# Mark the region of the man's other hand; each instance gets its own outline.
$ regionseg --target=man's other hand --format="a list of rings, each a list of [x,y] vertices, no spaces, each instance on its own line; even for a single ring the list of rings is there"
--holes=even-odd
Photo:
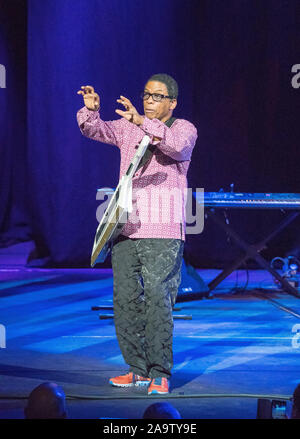
[[[84,103],[86,107],[90,110],[94,111],[98,111],[100,107],[100,99],[99,95],[95,92],[93,87],[91,86],[81,86],[81,90],[80,90],[76,93],[79,94],[83,95]]]
[[[129,121],[137,125],[141,125],[143,123],[144,117],[140,115],[130,101],[130,100],[123,96],[120,96],[120,99],[117,99],[117,102],[121,104],[125,107],[126,111],[119,110],[119,109],[115,110],[115,112]]]

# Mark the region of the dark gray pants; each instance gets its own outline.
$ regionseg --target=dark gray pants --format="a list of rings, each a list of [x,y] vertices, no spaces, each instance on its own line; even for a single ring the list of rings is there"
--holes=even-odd
[[[181,279],[181,269],[184,241],[177,239],[161,239],[155,238],[131,239],[120,236],[114,245],[112,251],[112,263],[114,278],[114,318],[117,337],[124,360],[129,366],[130,371],[139,375],[152,378],[161,377],[170,378],[173,365],[173,320],[172,309],[175,303],[178,289]]]

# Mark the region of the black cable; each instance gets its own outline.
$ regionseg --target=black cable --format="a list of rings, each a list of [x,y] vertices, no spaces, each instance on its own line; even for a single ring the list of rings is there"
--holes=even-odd
[[[243,265],[245,267],[246,273],[246,282],[244,286],[242,287],[238,287],[238,270],[236,270],[236,282],[235,286],[230,289],[229,292],[229,293],[236,294],[247,291],[246,290],[249,282],[249,271],[248,266],[246,262],[244,262]]]
[[[66,395],[66,399],[71,400],[108,400],[143,399],[175,399],[185,399],[190,398],[194,399],[201,398],[244,398],[267,399],[292,400],[293,396],[282,395],[248,394],[186,394],[168,394],[166,395],[129,395],[115,396],[83,395]],[[28,396],[10,396],[0,395],[0,400],[19,400],[28,399]]]
[[[257,297],[261,299],[267,300],[273,304],[280,309],[300,319],[300,314],[296,312],[290,308],[282,305],[278,302],[273,299],[272,299],[261,294],[259,294],[261,290],[257,290],[250,293]],[[256,292],[257,291],[259,292]]]

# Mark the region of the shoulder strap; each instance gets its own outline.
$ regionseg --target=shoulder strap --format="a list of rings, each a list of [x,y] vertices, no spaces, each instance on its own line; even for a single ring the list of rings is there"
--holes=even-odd
[[[165,124],[166,126],[170,128],[176,119],[175,117],[172,117],[166,121]]]
[[[137,166],[137,170],[144,166],[147,162],[151,160],[153,154],[155,149],[156,149],[156,145],[149,144],[149,145],[138,167]],[[166,121],[165,124],[166,126],[170,128],[176,119],[175,117],[172,117]]]

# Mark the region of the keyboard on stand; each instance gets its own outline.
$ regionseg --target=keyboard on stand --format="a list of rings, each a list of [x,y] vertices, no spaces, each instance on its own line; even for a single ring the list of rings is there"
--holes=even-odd
[[[216,278],[209,282],[208,286],[210,291],[214,290],[218,284],[249,259],[254,259],[264,269],[268,270],[272,275],[282,286],[284,290],[300,299],[300,292],[283,277],[261,256],[260,252],[266,248],[266,244],[300,215],[300,194],[294,193],[255,193],[217,192],[197,192],[193,193],[198,203],[206,208],[206,218],[211,218],[217,225],[221,227],[228,236],[245,252],[240,256],[219,274]],[[287,215],[276,228],[266,237],[261,241],[255,244],[250,244],[239,236],[230,226],[228,221],[224,221],[224,216],[220,215],[218,211],[224,209],[280,209]],[[284,211],[291,210],[288,214]]]
[[[213,207],[218,208],[222,207],[235,208],[241,208],[284,209],[300,209],[300,194],[294,193],[247,193],[225,192],[196,192],[195,196],[197,200],[201,205],[204,202],[205,207]]]

